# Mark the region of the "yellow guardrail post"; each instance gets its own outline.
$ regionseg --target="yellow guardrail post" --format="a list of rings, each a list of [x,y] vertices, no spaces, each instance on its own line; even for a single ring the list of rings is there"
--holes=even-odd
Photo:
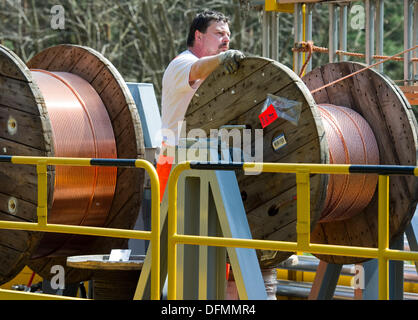
[[[180,174],[185,170],[190,169],[190,162],[185,163],[177,164],[172,171],[169,178],[168,185],[168,232],[167,239],[168,237],[167,252],[167,271],[168,269],[167,278],[167,296],[168,300],[176,300],[177,296],[176,290],[177,286],[177,238],[176,240],[177,232],[177,185]]]
[[[379,300],[389,300],[389,272],[388,274],[389,262],[386,253],[389,247],[389,176],[379,175],[378,186],[378,256],[378,268],[379,290]]]
[[[310,239],[310,176],[308,170],[298,170],[296,174],[297,192],[297,227],[296,225],[297,237],[298,251],[305,251],[309,249]]]
[[[156,170],[153,165],[148,162],[144,160],[136,160],[135,166],[144,168],[148,173],[150,178],[151,188],[151,253],[151,300],[159,300],[161,292],[160,291],[160,192],[159,179]]]
[[[47,169],[46,160],[39,160],[37,164],[38,190],[38,195],[37,214],[38,224],[44,226],[48,225],[47,224]]]

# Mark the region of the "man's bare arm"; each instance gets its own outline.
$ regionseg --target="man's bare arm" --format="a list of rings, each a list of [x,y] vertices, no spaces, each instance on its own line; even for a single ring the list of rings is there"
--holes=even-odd
[[[191,70],[189,76],[189,83],[193,85],[193,82],[199,79],[203,81],[220,65],[223,65],[228,73],[235,73],[239,66],[239,62],[245,57],[243,53],[237,50],[229,50],[216,55],[203,57],[198,60],[192,65]]]
[[[213,56],[209,56],[203,57],[198,60],[192,65],[191,70],[189,74],[189,83],[191,84],[197,80],[205,80],[220,64],[220,62],[219,55],[215,55]]]

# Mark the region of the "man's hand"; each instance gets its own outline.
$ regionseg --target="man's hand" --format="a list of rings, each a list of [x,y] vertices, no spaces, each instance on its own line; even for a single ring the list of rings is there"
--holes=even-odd
[[[245,56],[241,51],[237,50],[228,50],[219,54],[219,61],[221,65],[223,65],[227,72],[227,73],[231,74],[236,72],[237,71],[239,67],[239,63],[245,58]]]

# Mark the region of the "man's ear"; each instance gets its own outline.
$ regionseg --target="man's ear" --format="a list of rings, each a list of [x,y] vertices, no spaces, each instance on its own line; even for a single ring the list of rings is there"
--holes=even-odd
[[[201,40],[202,36],[202,32],[201,32],[198,30],[196,30],[195,33],[195,41]]]

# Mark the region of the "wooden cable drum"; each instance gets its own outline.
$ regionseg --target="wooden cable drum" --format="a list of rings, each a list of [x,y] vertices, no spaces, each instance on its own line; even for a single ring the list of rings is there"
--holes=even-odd
[[[417,166],[416,154],[417,150],[417,123],[411,107],[401,90],[386,76],[372,69],[369,69],[334,85],[328,87],[313,94],[313,97],[318,104],[332,104],[346,107],[353,110],[362,115],[374,133],[379,151],[379,165],[398,165]],[[346,220],[323,223],[318,223],[311,235],[311,242],[322,243],[373,247],[377,247],[378,237],[378,225],[377,218],[378,200],[376,191],[368,205],[357,215]],[[410,176],[390,176],[389,204],[390,242],[397,236],[401,235],[414,215],[418,197],[417,178]],[[311,91],[333,81],[362,69],[365,65],[349,62],[327,64],[315,69],[302,78],[306,85]],[[362,262],[364,259],[352,257],[318,255],[319,258],[330,263],[345,264]]]
[[[144,145],[140,120],[134,101],[122,77],[109,61],[97,52],[89,48],[71,45],[59,45],[40,52],[25,65],[12,51],[0,45],[0,120],[3,124],[0,139],[1,154],[28,156],[51,156],[97,158],[144,158]],[[48,222],[57,223],[131,229],[136,221],[142,197],[144,174],[143,170],[131,168],[79,167],[49,166],[48,171]],[[46,279],[52,278],[51,267],[56,264],[66,267],[66,255],[109,253],[112,248],[125,248],[128,240],[121,239],[8,230],[0,230],[0,284],[9,281],[26,265]],[[3,164],[0,168],[0,219],[18,221],[36,221],[37,191],[37,175],[35,166]],[[67,268],[65,276],[67,284],[90,279],[92,271]]]
[[[312,95],[310,91],[361,68],[360,64],[348,62],[327,65],[313,71],[302,79],[287,67],[273,60],[256,57],[247,57],[236,74],[228,75],[220,67],[207,78],[198,89],[186,112],[186,132],[195,128],[201,128],[209,135],[211,129],[217,129],[225,125],[245,125],[253,130],[262,128],[258,117],[269,94],[300,102],[303,106],[297,126],[281,117],[263,129],[263,161],[282,163],[339,163],[416,165],[416,121],[408,104],[396,86],[379,73],[369,70],[332,87],[327,88]],[[312,174],[310,178],[311,194],[311,242],[363,246],[377,246],[377,176],[352,175],[348,177]],[[296,241],[296,180],[294,174],[277,174],[263,173],[254,176],[237,173],[237,178],[253,239]],[[391,178],[391,238],[402,231],[413,215],[417,199],[416,179],[405,177]],[[274,266],[293,254],[288,252],[256,250],[262,268]],[[325,261],[335,263],[354,263],[365,259],[347,257],[319,256]],[[282,140],[281,148],[274,148],[273,143],[280,136]]]

